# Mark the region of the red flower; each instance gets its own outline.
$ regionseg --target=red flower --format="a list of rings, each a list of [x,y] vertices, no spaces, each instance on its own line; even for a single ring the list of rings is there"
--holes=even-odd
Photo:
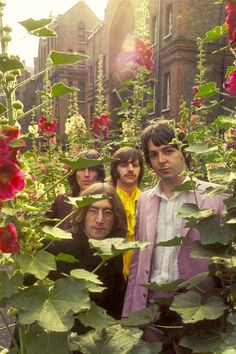
[[[234,0],[230,0],[226,6],[227,15],[226,20],[226,24],[228,32],[228,39],[229,43],[234,43],[236,40],[236,1]]]
[[[11,161],[6,161],[0,164],[0,200],[9,200],[13,198],[16,194],[24,189],[25,185],[25,179],[23,174],[18,165]]]
[[[107,137],[108,136],[110,120],[109,115],[103,114],[100,116],[98,116],[93,118],[92,127],[93,131],[95,136],[99,136],[102,135],[105,137]]]
[[[136,39],[135,48],[135,53],[133,57],[133,62],[136,64],[142,65],[143,66],[150,70],[151,69],[153,68],[154,64],[153,58],[153,54],[151,46],[143,41],[139,39]]]
[[[17,232],[15,227],[13,223],[9,223],[6,227],[0,227],[0,252],[5,253],[15,253],[19,251],[20,250],[20,246],[18,241],[17,238]]]
[[[227,79],[223,85],[223,86],[226,90],[230,96],[236,96],[236,72],[234,71],[232,71],[229,75]]]
[[[57,125],[57,121],[56,119],[49,121],[43,116],[42,115],[39,119],[38,123],[40,131],[43,133],[51,135],[56,133]]]
[[[0,163],[1,163],[7,160],[8,158],[9,152],[9,148],[7,143],[5,139],[0,139]]]
[[[8,129],[1,130],[1,134],[3,134],[5,138],[6,142],[8,142],[19,137],[20,131],[19,132],[19,127],[16,126],[10,127],[10,126],[6,128]]]

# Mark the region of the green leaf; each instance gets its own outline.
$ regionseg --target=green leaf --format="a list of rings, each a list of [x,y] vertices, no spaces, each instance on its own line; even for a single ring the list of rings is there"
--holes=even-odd
[[[215,182],[224,183],[229,183],[235,180],[236,180],[236,173],[229,169],[230,168],[224,167],[217,167],[219,168],[211,169],[210,172],[211,177]]]
[[[183,288],[190,289],[198,285],[199,283],[207,278],[209,274],[208,272],[201,272],[203,273],[199,273],[192,277],[180,283],[179,284],[177,288],[179,289]]]
[[[139,330],[133,331],[127,329],[123,329],[120,325],[111,326],[106,329],[104,328],[101,330],[94,331],[90,331],[85,335],[78,336],[73,339],[73,343],[72,350],[81,350],[85,354],[92,354],[96,353],[109,354],[124,354],[128,353],[133,347],[139,343],[139,340],[142,335],[142,331]]]
[[[227,224],[236,224],[236,217],[232,218],[227,221]]]
[[[214,210],[212,209],[199,209],[197,205],[193,203],[184,203],[177,213],[178,217],[192,221],[198,221],[202,219],[206,218],[214,214]],[[190,226],[188,223],[187,226]]]
[[[23,140],[21,139],[13,139],[7,144],[11,147],[14,148],[18,148],[25,147],[25,144]]]
[[[196,226],[196,227],[199,231],[201,236],[201,242],[203,245],[207,244],[211,244],[218,243],[226,245],[229,242],[234,240],[235,238],[235,228],[226,223],[223,227],[221,224],[221,219],[220,215],[213,215],[208,218],[206,218],[200,221]]]
[[[91,302],[91,306],[90,308],[87,312],[79,314],[78,319],[82,322],[84,326],[88,327],[88,326],[93,328],[95,329],[99,329],[106,328],[115,324],[118,322],[106,313],[106,310],[98,306],[93,302]]]
[[[210,82],[208,83],[199,85],[199,90],[197,94],[194,96],[197,98],[205,98],[210,97],[218,93],[217,85],[216,82]]]
[[[79,91],[79,89],[75,87],[70,87],[65,85],[64,83],[60,82],[61,83],[54,84],[51,89],[50,96],[52,98],[61,96],[65,94],[72,93],[76,91]]]
[[[56,65],[73,64],[79,62],[77,61],[82,61],[90,58],[89,57],[89,56],[79,53],[69,53],[57,51],[52,51],[50,54],[50,58],[53,64]]]
[[[190,147],[185,148],[185,151],[197,154],[210,154],[208,153],[212,152],[218,151],[218,146],[208,147],[208,145],[204,144],[196,144],[192,145],[188,146]]]
[[[9,277],[6,271],[1,271],[0,274],[0,300],[11,297],[17,289],[19,287],[23,284],[23,277],[19,272],[15,273],[12,277]]]
[[[87,281],[100,285],[104,284],[101,282],[96,274],[90,272],[83,269],[75,269],[70,272],[71,276],[77,279],[82,279],[86,281]]]
[[[183,323],[195,323],[206,319],[210,320],[214,320],[222,316],[227,307],[226,306],[221,298],[217,296],[211,296],[203,305],[201,302],[201,295],[196,292],[190,291],[189,292],[181,294],[175,296],[170,309],[177,312],[181,316]]]
[[[226,254],[227,246],[220,244],[216,243],[212,244],[206,244],[202,245],[200,241],[195,241],[193,245],[193,248],[191,253],[191,257],[193,258],[197,258],[210,260],[214,257],[218,257],[222,258],[226,257]]]
[[[35,35],[39,37],[57,37],[57,33],[53,30],[48,28],[41,28],[37,29],[31,32],[32,35]]]
[[[186,237],[181,237],[178,236],[174,237],[174,238],[167,241],[157,243],[156,246],[168,247],[179,246],[180,246],[185,238]]]
[[[26,30],[30,32],[41,28],[46,26],[54,22],[54,20],[53,18],[45,19],[35,20],[31,18],[28,19],[24,21],[19,22]]]
[[[223,351],[217,352],[217,350],[225,335],[224,333],[216,329],[210,329],[205,327],[203,328],[197,328],[193,333],[186,335],[181,339],[180,344],[181,346],[192,349],[194,354],[195,353],[206,353],[223,354]]]
[[[99,158],[100,159],[87,159],[81,156],[74,160],[64,159],[66,158],[60,158],[59,160],[64,163],[70,166],[73,170],[89,168],[94,167],[105,164],[106,163],[110,163],[117,160],[116,158],[113,158],[106,155],[104,155]]]
[[[228,66],[226,72],[225,77],[227,78],[230,74],[231,72],[236,71],[236,66]]]
[[[223,25],[214,27],[213,29],[207,32],[203,40],[205,44],[206,43],[207,43],[218,40],[219,39],[226,33],[227,33],[227,28],[225,22]]]
[[[55,258],[56,261],[60,261],[70,263],[74,263],[79,261],[73,256],[68,254],[63,253],[59,253]]]
[[[56,281],[50,293],[47,288],[42,286],[36,286],[28,288],[13,296],[12,299],[12,303],[18,310],[18,319],[21,324],[31,324],[37,321],[39,325],[47,331],[62,332],[67,332],[72,328],[74,321],[73,313],[79,313],[88,310],[90,307],[89,297],[85,287],[85,283],[83,281],[79,282],[71,278],[64,279],[60,279]]]
[[[13,57],[9,57],[4,54],[0,55],[0,71],[4,73],[5,73],[12,70],[19,69],[23,69],[24,67],[23,63],[20,60]]]
[[[62,333],[44,331],[41,327],[37,325],[33,325],[30,329],[26,334],[26,339],[27,354],[37,354],[41,353],[46,354],[70,354],[69,348],[68,341],[68,332]]]
[[[191,191],[196,189],[196,181],[189,180],[185,182],[180,185],[176,186],[173,190],[174,191]]]
[[[154,354],[161,353],[162,349],[162,344],[158,342],[145,342],[141,340],[140,340],[139,344],[133,347],[131,351],[129,351],[129,354]]]
[[[149,244],[148,242],[140,241],[128,241],[122,238],[106,238],[108,239],[101,240],[89,239],[89,243],[92,247],[96,249],[96,255],[98,255],[103,259],[101,260],[106,261],[117,256],[118,255],[123,253],[124,251],[136,249],[143,249],[150,245]]]
[[[125,318],[120,321],[121,325],[127,327],[138,327],[151,324],[155,322],[158,314],[159,306],[155,304],[151,304],[151,305],[144,309],[139,311],[134,311],[130,313],[128,318]]]
[[[64,239],[72,239],[72,234],[69,232],[67,232],[57,227],[45,226],[42,229],[43,232],[47,235],[47,239],[57,240]]]
[[[79,209],[84,207],[101,200],[108,199],[110,198],[107,195],[103,194],[98,194],[96,195],[87,196],[81,197],[68,197],[69,201],[69,204],[71,204],[75,206]]]
[[[39,251],[35,256],[30,256],[25,254],[21,254],[17,255],[17,262],[19,266],[22,273],[25,274],[32,274],[38,279],[43,279],[48,275],[51,270],[56,270],[56,264],[53,255],[47,252],[43,251]]]
[[[7,108],[1,103],[0,104],[0,114],[4,113],[5,111],[6,113]]]
[[[156,282],[151,283],[147,284],[140,284],[144,287],[149,289],[150,290],[155,291],[172,292],[176,289],[178,285],[181,281],[182,280],[178,280],[174,281],[169,281],[156,283]]]

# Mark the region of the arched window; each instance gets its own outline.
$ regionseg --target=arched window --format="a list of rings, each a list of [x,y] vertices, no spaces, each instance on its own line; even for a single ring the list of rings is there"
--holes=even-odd
[[[170,6],[167,6],[166,10],[165,23],[165,37],[167,37],[171,35],[172,35],[173,25],[173,12],[172,5],[168,5]]]
[[[81,25],[78,29],[78,41],[81,42],[85,42],[85,28],[82,26]]]

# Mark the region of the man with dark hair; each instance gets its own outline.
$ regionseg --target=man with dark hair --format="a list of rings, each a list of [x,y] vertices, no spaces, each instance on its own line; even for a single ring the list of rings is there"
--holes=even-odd
[[[112,156],[118,160],[111,162],[111,179],[112,183],[116,190],[124,206],[126,213],[128,226],[128,230],[126,238],[130,241],[134,241],[135,213],[136,206],[136,202],[141,192],[139,188],[143,175],[144,171],[143,166],[143,160],[142,155],[137,149],[130,147],[122,147],[116,151]],[[130,261],[132,254],[131,250],[124,254],[123,258],[124,266],[124,275],[126,279],[129,274]]]
[[[177,216],[178,211],[184,203],[197,203],[201,209],[210,208],[218,212],[224,212],[223,196],[212,196],[206,199],[206,189],[213,184],[195,179],[197,191],[186,191],[178,192],[173,190],[188,179],[183,173],[188,169],[189,158],[182,149],[185,143],[183,132],[176,138],[175,131],[166,123],[149,125],[142,133],[142,145],[146,161],[151,167],[159,178],[157,185],[152,189],[141,194],[137,203],[136,226],[135,231],[136,239],[150,242],[150,246],[144,250],[135,252],[131,263],[129,280],[123,310],[124,318],[131,312],[146,308],[152,299],[167,295],[150,291],[141,285],[154,282],[159,283],[188,279],[199,273],[208,271],[208,262],[204,260],[191,258],[193,242],[199,239],[200,235],[197,229],[190,229],[185,226],[185,221]],[[154,246],[158,243],[167,241],[177,236],[183,236],[184,240],[181,246],[170,247]],[[146,331],[146,340],[160,339],[160,331],[155,327]],[[213,281],[208,279],[205,283],[200,284],[203,290],[209,291]],[[175,145],[175,137],[181,144]],[[167,308],[168,318],[169,313]]]

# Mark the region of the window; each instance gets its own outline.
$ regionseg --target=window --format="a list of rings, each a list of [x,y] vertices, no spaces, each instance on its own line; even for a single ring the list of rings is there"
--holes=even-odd
[[[85,101],[85,82],[78,82],[79,93],[78,94],[79,101]]]
[[[78,30],[78,41],[81,42],[85,42],[85,28],[83,27],[79,27]]]
[[[163,91],[163,103],[162,107],[163,107],[162,111],[165,110],[169,110],[170,108],[170,73],[168,72],[164,74]]]
[[[84,58],[83,60],[81,60],[79,61],[79,65],[84,66],[86,61]],[[83,55],[85,55],[85,52],[81,50],[79,50],[79,53]]]
[[[172,6],[170,5],[166,8],[165,25],[165,36],[164,38],[168,37],[172,35],[173,19]]]

